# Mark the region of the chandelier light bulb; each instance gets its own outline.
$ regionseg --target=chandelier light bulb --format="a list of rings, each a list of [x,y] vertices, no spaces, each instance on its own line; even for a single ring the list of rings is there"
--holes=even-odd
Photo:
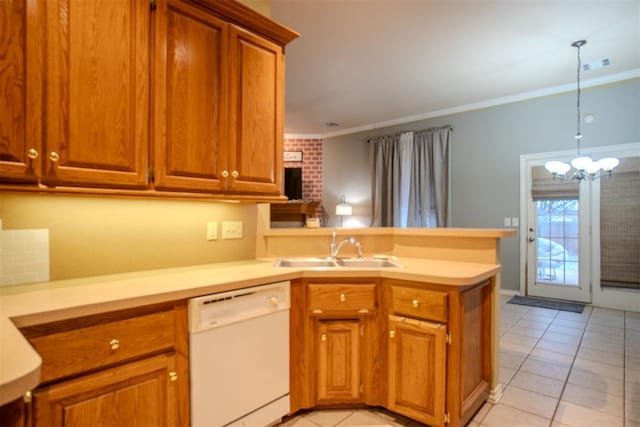
[[[580,156],[582,157],[578,157],[574,158],[571,162],[571,166],[578,170],[584,170],[588,169],[593,162],[593,160],[588,156]]]
[[[600,166],[603,170],[608,172],[615,168],[620,163],[619,159],[618,159],[614,157],[608,157],[606,158],[600,159],[598,162]]]

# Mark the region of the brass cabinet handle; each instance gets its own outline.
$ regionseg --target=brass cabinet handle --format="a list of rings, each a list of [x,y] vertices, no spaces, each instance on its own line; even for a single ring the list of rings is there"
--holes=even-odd
[[[229,172],[227,170],[223,170],[221,173],[221,175],[223,178],[227,178],[229,176]]]
[[[53,162],[58,162],[60,158],[59,154],[56,152],[52,151],[49,155],[49,159]]]
[[[412,302],[412,304],[414,308],[418,308],[419,306],[419,301],[416,299],[415,298]]]
[[[238,171],[234,170],[235,171],[232,171],[231,175],[233,178],[237,178],[239,175]]]
[[[327,341],[327,336],[326,334],[322,334],[321,336],[321,340],[323,341]]]
[[[169,372],[169,377],[170,381],[176,381],[178,378],[177,373],[173,371]]]
[[[119,349],[120,343],[121,342],[117,339],[112,339],[110,342],[110,344],[111,350],[115,350]]]
[[[37,159],[39,155],[39,153],[36,149],[32,148],[30,149],[29,149],[27,153],[27,157],[33,160]]]
[[[346,300],[346,295],[343,293],[341,293],[340,296],[340,300],[341,302],[345,302]]]
[[[392,340],[395,336],[395,332],[396,331],[392,330],[390,331],[389,332],[389,336]]]
[[[323,313],[323,310],[321,309],[313,309],[312,312],[314,314],[319,314]]]

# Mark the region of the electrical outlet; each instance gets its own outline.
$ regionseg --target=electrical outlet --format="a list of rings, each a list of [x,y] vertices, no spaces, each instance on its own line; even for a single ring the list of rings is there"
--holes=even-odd
[[[243,221],[223,221],[222,226],[222,239],[239,239],[243,238]]]
[[[208,241],[210,241],[217,240],[218,236],[218,226],[217,222],[208,222],[207,225],[206,237]]]

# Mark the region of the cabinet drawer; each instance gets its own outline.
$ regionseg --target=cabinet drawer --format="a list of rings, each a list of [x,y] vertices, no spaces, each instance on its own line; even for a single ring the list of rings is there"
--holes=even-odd
[[[438,321],[447,323],[447,293],[415,288],[399,286],[392,286],[392,308],[393,312],[416,318]]]
[[[41,378],[42,382],[71,375],[162,350],[174,347],[175,343],[175,311],[164,311],[156,313],[57,333],[31,338],[30,342],[43,359]]]
[[[311,312],[319,314],[328,311],[338,311],[343,312],[348,311],[361,314],[365,314],[375,309],[375,284],[310,284],[308,287],[308,294],[309,308]]]

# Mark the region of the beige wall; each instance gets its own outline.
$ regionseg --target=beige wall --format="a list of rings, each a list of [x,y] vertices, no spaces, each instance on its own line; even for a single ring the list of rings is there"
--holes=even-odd
[[[271,7],[270,0],[239,0],[239,2],[244,4],[250,7],[265,16],[270,17],[271,15]]]
[[[51,280],[92,276],[106,274],[255,258],[256,205],[216,202],[105,198],[81,196],[43,195],[14,193],[0,193],[0,217],[4,229],[23,229],[44,228],[49,229]],[[221,225],[224,220],[242,220],[244,224],[244,238],[239,240],[221,240]],[[218,241],[206,241],[206,225],[208,221],[218,221]]]

